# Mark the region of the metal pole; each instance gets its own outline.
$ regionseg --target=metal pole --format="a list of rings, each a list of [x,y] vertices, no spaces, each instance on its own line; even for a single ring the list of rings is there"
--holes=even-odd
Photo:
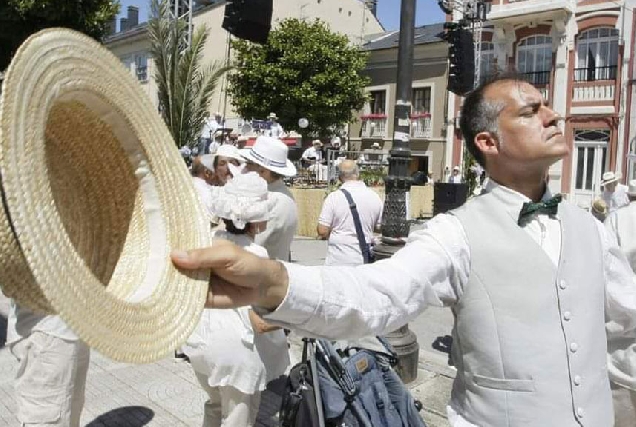
[[[389,159],[389,173],[385,180],[385,200],[382,223],[382,242],[373,249],[377,259],[390,257],[403,246],[410,229],[407,208],[407,200],[411,185],[411,179],[408,172],[411,156],[409,142],[411,129],[410,124],[415,16],[415,0],[402,0],[397,65],[397,75],[396,102],[394,112],[393,143]],[[407,383],[416,380],[419,354],[419,347],[415,334],[406,325],[386,336],[394,347],[399,359],[397,371],[403,381]]]

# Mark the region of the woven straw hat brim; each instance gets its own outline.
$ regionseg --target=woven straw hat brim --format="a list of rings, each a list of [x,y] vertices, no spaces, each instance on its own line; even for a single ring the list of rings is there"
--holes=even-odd
[[[209,272],[201,271],[184,274],[175,269],[169,258],[170,250],[204,247],[210,243],[209,225],[184,163],[165,125],[135,79],[109,51],[93,40],[79,33],[63,29],[48,29],[31,36],[19,49],[6,73],[0,105],[0,166],[3,206],[0,210],[0,282],[3,292],[20,303],[36,310],[56,313],[88,344],[110,358],[126,362],[150,362],[165,356],[183,343],[197,324],[207,296]]]

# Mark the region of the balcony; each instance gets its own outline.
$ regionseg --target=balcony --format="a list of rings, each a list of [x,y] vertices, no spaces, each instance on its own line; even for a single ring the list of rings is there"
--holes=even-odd
[[[549,100],[549,95],[550,89],[549,85],[550,79],[550,71],[537,71],[533,72],[529,72],[523,73],[527,81],[537,88],[545,100]]]
[[[573,14],[576,6],[576,0],[510,0],[506,3],[492,6],[491,11],[487,16],[488,21],[496,21],[514,24],[526,23],[530,20],[534,21],[538,21],[550,19],[557,17],[564,17],[569,14]]]
[[[135,71],[137,79],[141,82],[146,82],[147,80],[148,75],[147,74],[148,69],[147,65],[142,67],[136,67]]]
[[[362,124],[362,137],[364,138],[385,139],[387,132],[387,114],[367,114],[360,117]]]
[[[430,139],[432,135],[431,114],[427,112],[421,112],[419,113],[415,113],[410,115],[411,121],[411,138],[419,138]]]
[[[605,66],[603,67],[593,67],[575,68],[574,73],[573,96],[571,101],[575,102],[614,101],[615,96],[617,68],[616,66]]]

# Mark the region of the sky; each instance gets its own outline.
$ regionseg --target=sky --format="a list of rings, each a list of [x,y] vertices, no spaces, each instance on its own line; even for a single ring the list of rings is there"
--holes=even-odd
[[[399,29],[400,4],[400,0],[377,0],[378,4],[377,10],[378,18],[387,31]],[[416,0],[416,26],[419,26],[444,21],[444,15],[438,6],[436,0]],[[148,18],[150,0],[120,0],[121,8],[117,21],[119,26],[119,17],[126,17],[126,10],[129,5],[137,6],[139,9],[139,22],[145,22]]]

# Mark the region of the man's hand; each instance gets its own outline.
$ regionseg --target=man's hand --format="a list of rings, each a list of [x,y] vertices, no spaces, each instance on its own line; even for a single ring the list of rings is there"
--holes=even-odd
[[[253,305],[272,310],[278,307],[287,293],[288,283],[287,271],[281,263],[272,260],[261,258],[225,240],[215,240],[210,247],[187,251],[174,251],[171,255],[173,262],[177,267],[185,270],[206,269],[211,269],[210,288],[206,304],[206,308],[232,308],[249,305]]]

